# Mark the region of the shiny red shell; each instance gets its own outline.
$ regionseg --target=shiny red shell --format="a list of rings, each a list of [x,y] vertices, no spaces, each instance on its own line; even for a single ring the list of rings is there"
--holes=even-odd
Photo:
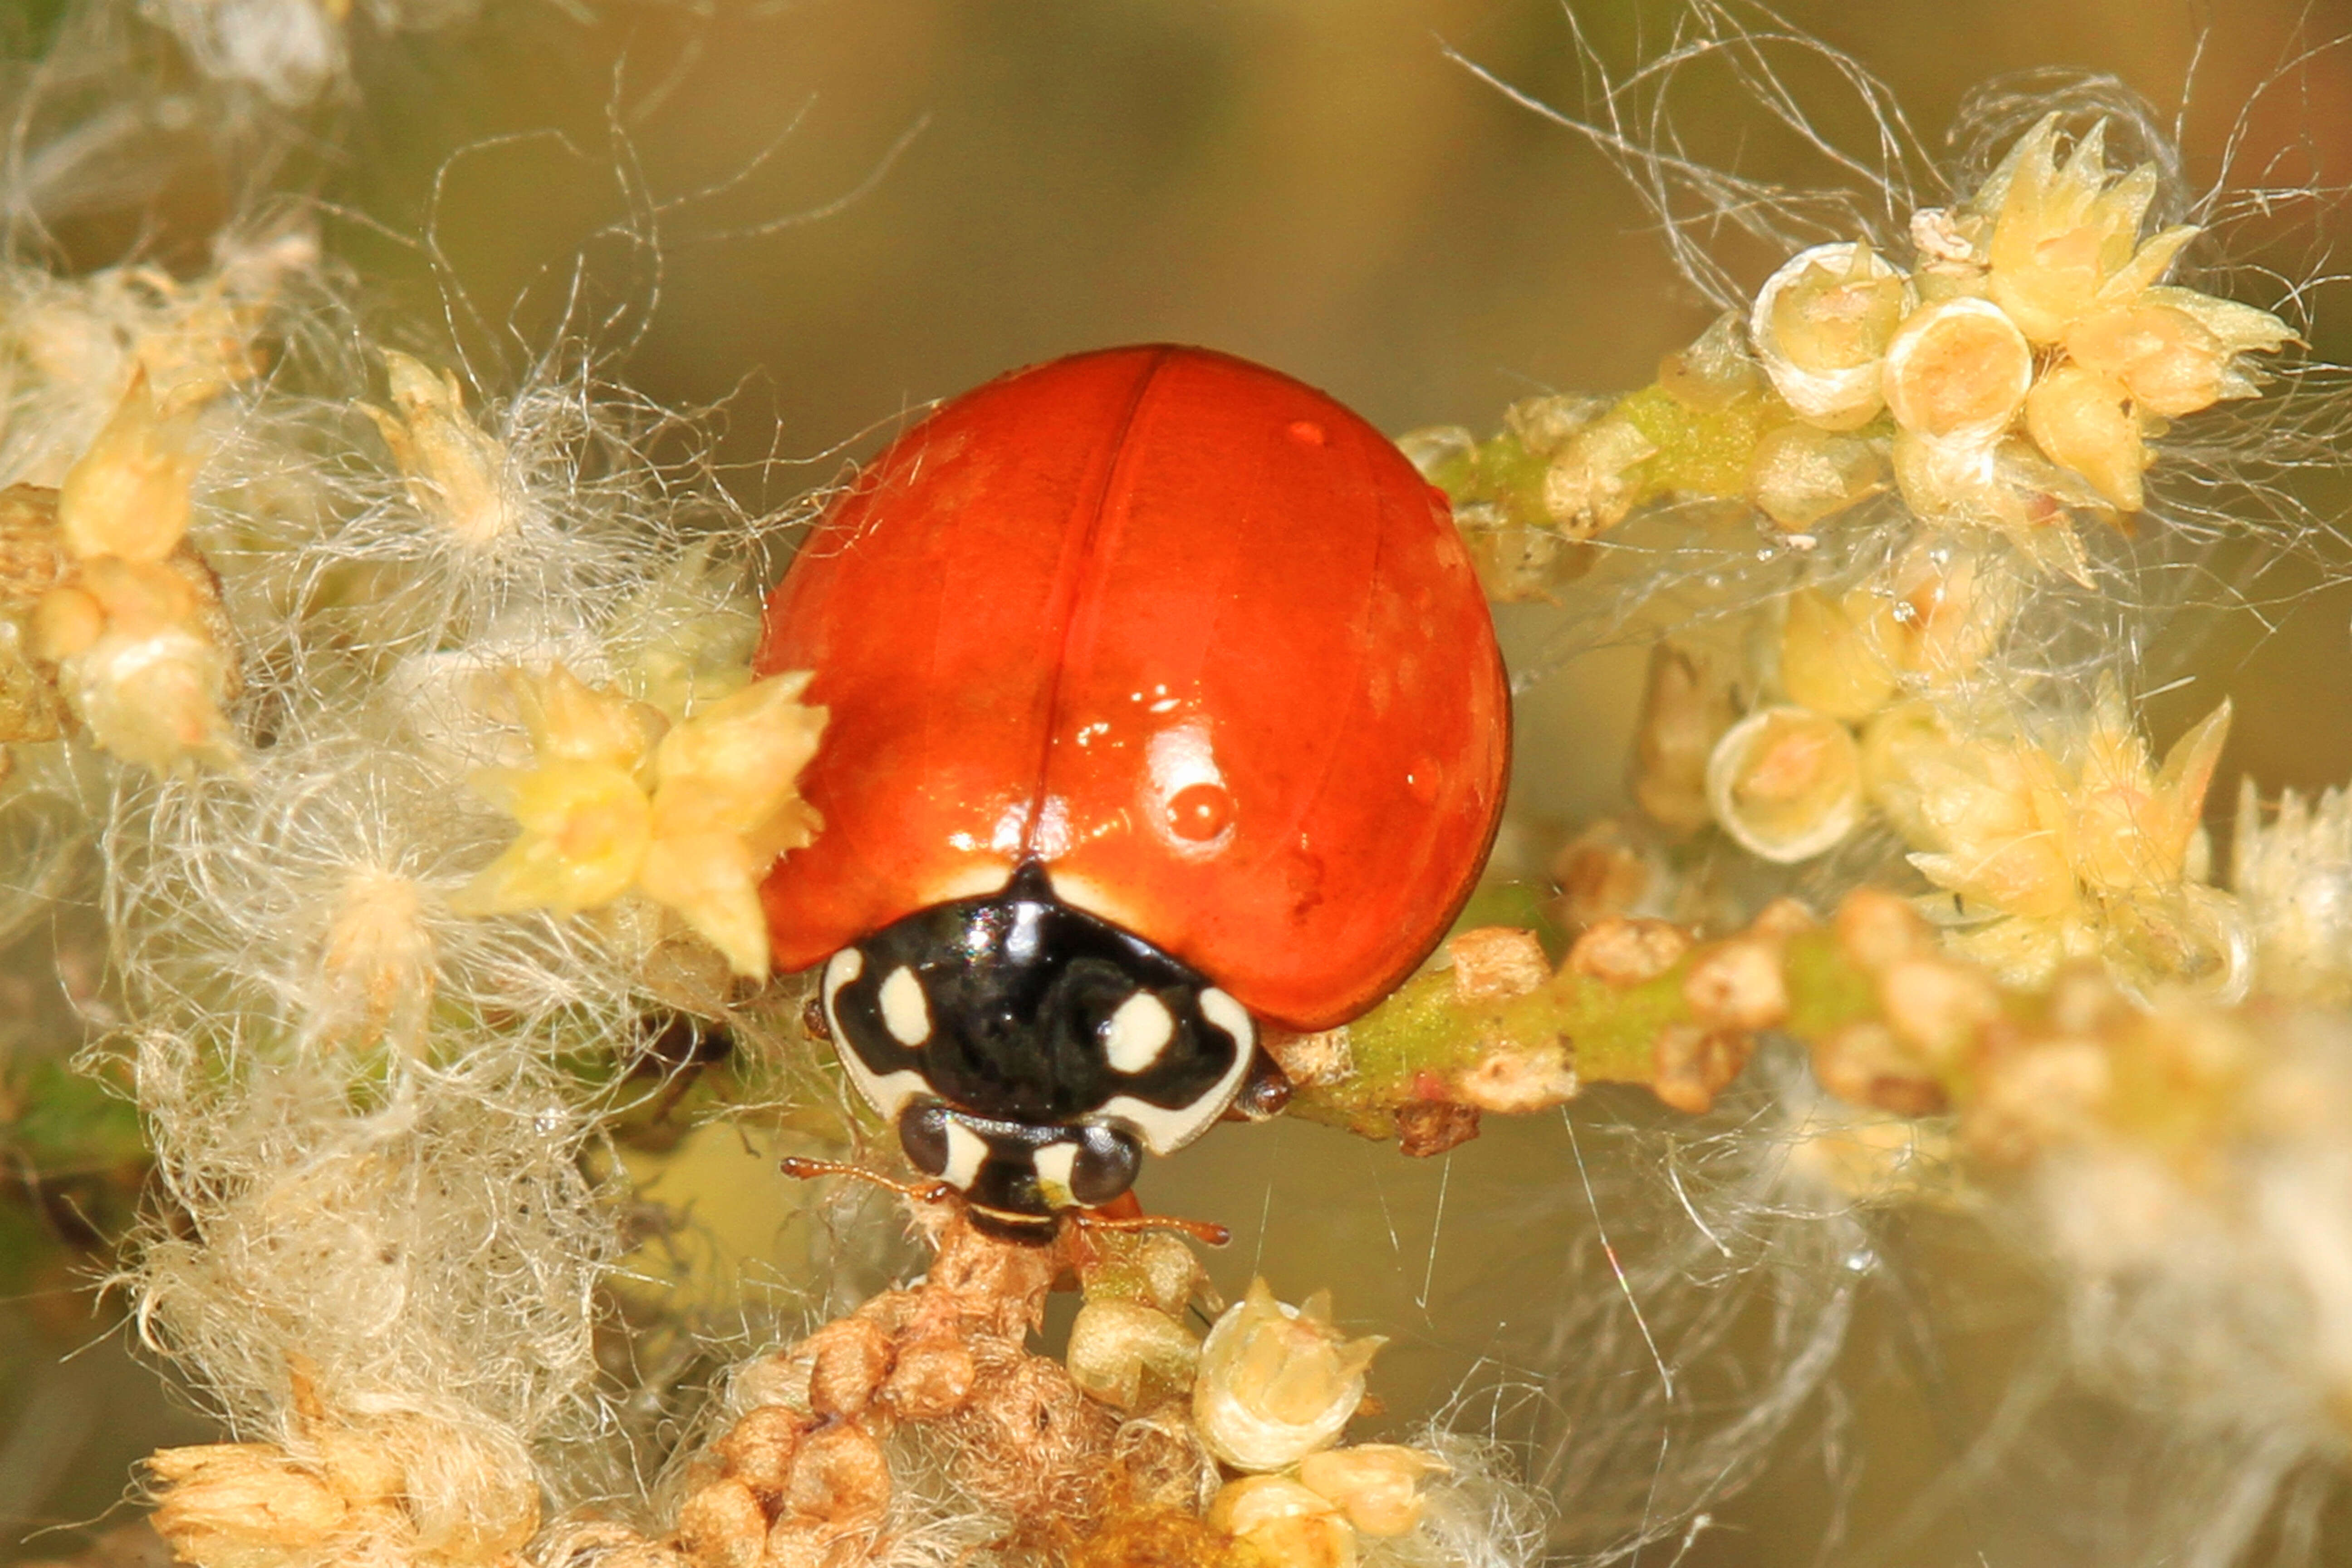
[[[1380,433],[1329,397],[1276,372],[1213,351],[1154,345],[1087,353],[1011,374],[946,404],[887,449],[823,517],[769,602],[757,670],[814,669],[806,699],[831,715],[802,788],[825,822],[814,842],[784,857],[762,888],[777,966],[802,969],[923,906],[999,890],[1022,859],[1041,860],[1063,900],[1114,921],[1199,970],[1263,1019],[1298,1028],[1328,1027],[1370,1006],[1424,957],[1465,900],[1493,837],[1508,763],[1508,694],[1486,606],[1444,500]]]

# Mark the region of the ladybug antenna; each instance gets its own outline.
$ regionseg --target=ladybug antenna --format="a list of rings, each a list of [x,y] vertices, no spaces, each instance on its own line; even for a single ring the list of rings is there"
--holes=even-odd
[[[852,1177],[922,1205],[961,1201],[969,1209],[977,1209],[964,1194],[945,1181],[905,1182],[850,1163],[788,1154],[780,1160],[779,1168],[786,1176],[804,1180],[833,1176]],[[1068,1221],[1082,1232],[1136,1233],[1164,1230],[1185,1236],[1208,1246],[1223,1247],[1232,1239],[1228,1227],[1213,1222],[1099,1209],[1079,1208],[1059,1211],[1053,1218]]]
[[[903,1182],[851,1163],[787,1154],[778,1162],[782,1174],[804,1181],[834,1175],[858,1179],[918,1203],[934,1204],[962,1196],[950,1184],[939,1180],[919,1183]]]

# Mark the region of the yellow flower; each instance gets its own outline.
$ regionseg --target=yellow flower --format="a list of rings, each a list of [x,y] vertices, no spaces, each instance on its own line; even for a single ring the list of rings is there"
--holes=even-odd
[[[797,671],[767,678],[670,727],[659,710],[613,691],[591,689],[559,664],[539,678],[516,675],[510,684],[535,754],[530,767],[485,770],[472,781],[480,793],[517,819],[522,835],[452,900],[461,913],[486,914],[543,907],[566,914],[605,904],[633,889],[677,911],[744,976],[765,975],[771,956],[757,887],[778,855],[811,841],[822,820],[797,794],[797,776],[814,752],[826,712],[797,700],[812,676]]]
[[[2139,241],[2140,226],[2158,188],[2158,172],[2147,164],[2112,179],[2104,156],[2104,121],[2079,137],[2063,164],[2058,161],[2058,114],[2053,111],[2020,140],[1975,199],[1979,209],[1994,215],[1988,247],[1990,295],[2036,345],[2056,344],[2073,322],[2095,308],[2129,300],[2155,284],[2198,228],[2179,225]]]
[[[2297,338],[2286,325],[2270,312],[2183,288],[2150,287],[2137,295],[2079,319],[2067,329],[2064,342],[2068,356],[2076,363],[2119,384],[2141,412],[2162,418],[2180,417],[2220,401],[2258,395],[2259,386],[2236,363],[2242,353],[2275,352]]]
[[[446,370],[438,374],[409,355],[384,350],[389,385],[397,414],[362,404],[358,406],[375,423],[406,480],[411,500],[419,511],[446,526],[461,544],[477,549],[488,547],[512,531],[519,509],[506,479],[507,447],[467,416],[457,379]]]
[[[1954,935],[1951,945],[2012,984],[2039,984],[2068,957],[2102,956],[2119,978],[2138,988],[2160,981],[2235,986],[2244,982],[2239,921],[2228,896],[2193,883],[2189,873],[2205,796],[2226,734],[2231,712],[2226,701],[2181,738],[2158,766],[2112,688],[2103,690],[2088,723],[2071,742],[2050,747],[2018,739],[1971,742],[1937,724],[1931,732],[1912,722],[1864,744],[1874,795],[1919,850],[1909,858],[1929,880],[1964,900],[1964,912],[1994,918]]]

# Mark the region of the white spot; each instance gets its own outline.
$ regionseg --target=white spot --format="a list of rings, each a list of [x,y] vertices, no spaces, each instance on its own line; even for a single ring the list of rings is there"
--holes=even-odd
[[[1235,1044],[1234,1060],[1219,1080],[1192,1103],[1171,1109],[1152,1105],[1132,1096],[1114,1096],[1099,1109],[1102,1119],[1126,1121],[1152,1154],[1164,1156],[1201,1135],[1231,1104],[1251,1064],[1255,1030],[1246,1011],[1230,995],[1216,988],[1208,988],[1199,997],[1200,1011],[1210,1023],[1231,1037]]]
[[[1159,1060],[1174,1034],[1174,1020],[1165,1005],[1149,992],[1138,991],[1119,1005],[1108,1023],[1106,1048],[1108,1063],[1117,1072],[1131,1075],[1146,1071]]]
[[[858,948],[853,947],[840,950],[828,960],[821,983],[824,1006],[827,1021],[836,1042],[846,1040],[836,1010],[837,997],[842,989],[860,976],[865,966],[864,955]]]
[[[1080,1149],[1075,1142],[1056,1142],[1041,1147],[1034,1152],[1034,1164],[1041,1193],[1050,1207],[1069,1207],[1076,1205],[1072,1184],[1075,1163]]]
[[[947,1155],[940,1179],[960,1191],[969,1191],[989,1153],[986,1142],[968,1127],[950,1118],[944,1121]]]
[[[911,1047],[922,1046],[930,1037],[931,1021],[928,1002],[919,980],[910,967],[902,965],[887,977],[879,987],[877,998],[885,1027],[902,1045]]]

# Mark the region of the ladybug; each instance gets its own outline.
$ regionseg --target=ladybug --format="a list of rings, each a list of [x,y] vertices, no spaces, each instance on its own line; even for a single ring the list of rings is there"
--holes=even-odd
[[[1326,395],[1279,373],[1209,350],[1156,344],[1086,353],[1010,374],[941,405],[884,451],[820,519],[767,605],[756,670],[813,669],[806,700],[829,710],[824,742],[801,780],[824,829],[774,867],[761,891],[779,968],[823,967],[816,1000],[848,1075],[920,1170],[963,1195],[977,1225],[1003,1237],[1050,1238],[1063,1215],[1121,1199],[1143,1159],[1189,1143],[1231,1106],[1259,1058],[1258,1028],[1329,1028],[1369,1008],[1420,963],[1465,901],[1495,833],[1509,756],[1509,696],[1486,605],[1444,499],[1372,426]]]

